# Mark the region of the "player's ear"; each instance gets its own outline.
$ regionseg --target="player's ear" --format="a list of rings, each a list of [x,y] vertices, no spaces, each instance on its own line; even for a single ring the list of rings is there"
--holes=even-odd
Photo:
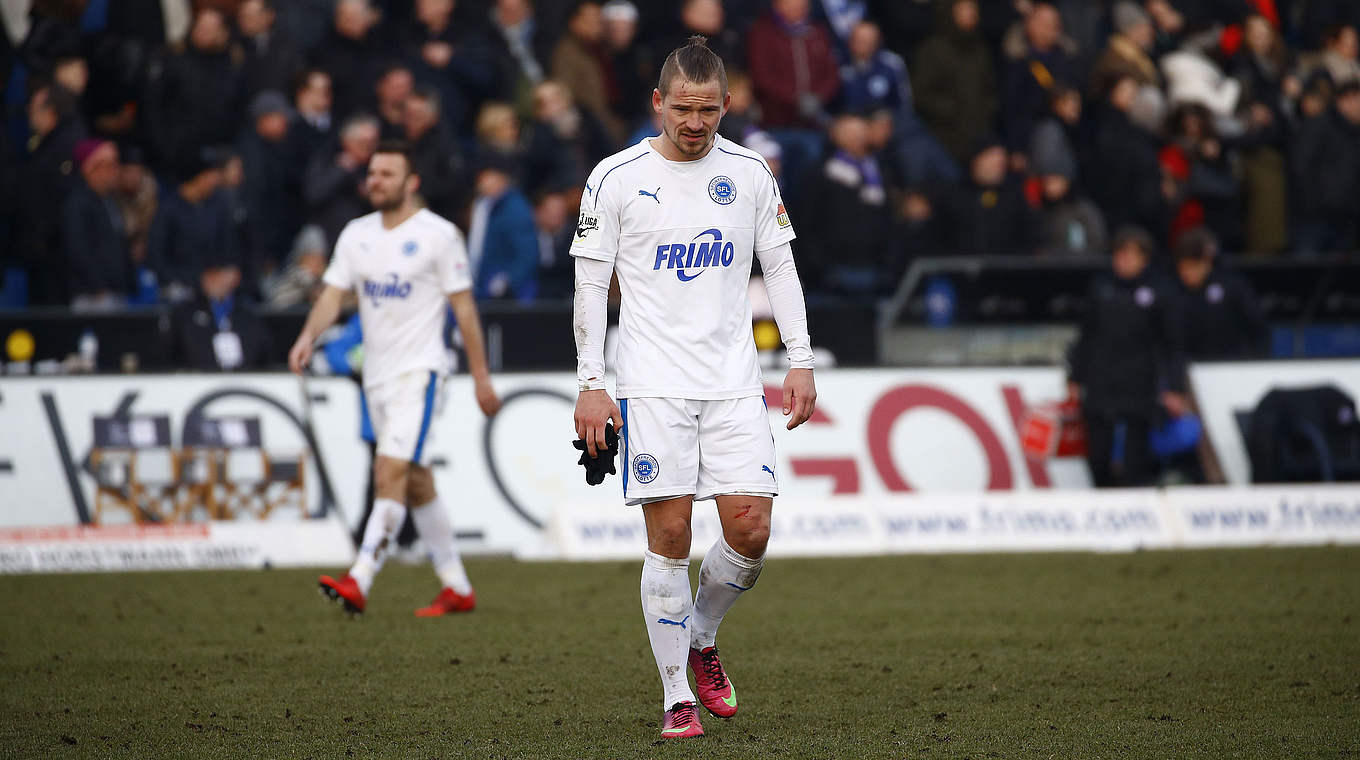
[[[652,96],[652,106],[655,112],[659,115],[662,111],[662,96],[658,89],[654,89]]]
[[[725,115],[728,111],[730,107],[731,95],[730,91],[724,93],[722,104],[722,115]]]
[[[412,172],[408,174],[406,181],[407,194],[415,194],[420,188],[420,176]]]

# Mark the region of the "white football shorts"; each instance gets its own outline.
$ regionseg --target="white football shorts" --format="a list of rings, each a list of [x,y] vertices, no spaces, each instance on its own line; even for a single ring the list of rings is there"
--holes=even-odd
[[[734,493],[774,496],[778,493],[774,456],[774,442],[769,425],[766,405],[762,395],[735,399],[701,400],[650,397],[619,399],[624,426],[620,441],[620,462],[625,502],[631,505],[691,494],[698,501]]]
[[[431,441],[443,404],[443,377],[438,373],[426,370],[416,370],[365,389],[366,402],[377,444],[377,455],[408,461],[419,466],[427,466]]]

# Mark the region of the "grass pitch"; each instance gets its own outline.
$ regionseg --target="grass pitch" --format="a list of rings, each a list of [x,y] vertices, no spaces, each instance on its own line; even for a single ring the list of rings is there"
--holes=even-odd
[[[418,620],[410,614],[437,591],[429,569],[392,564],[380,576],[365,619],[352,621],[317,596],[314,571],[210,572],[0,577],[0,757],[43,758],[585,758],[1344,758],[1360,756],[1360,547],[1176,553],[954,556],[774,561],[729,617],[718,642],[741,698],[741,713],[728,723],[704,714],[705,738],[660,743],[660,689],[638,609],[639,564],[522,564],[500,559],[468,562],[480,599],[475,614]]]

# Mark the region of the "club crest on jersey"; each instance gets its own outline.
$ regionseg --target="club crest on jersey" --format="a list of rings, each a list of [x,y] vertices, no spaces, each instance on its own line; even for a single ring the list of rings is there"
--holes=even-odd
[[[683,282],[691,281],[701,275],[705,269],[715,267],[728,267],[733,263],[735,256],[735,247],[731,241],[724,241],[721,231],[715,228],[711,228],[700,233],[687,243],[662,244],[657,246],[653,271],[668,270],[675,270],[679,280]]]
[[[583,211],[579,217],[578,224],[575,235],[575,241],[580,242],[585,240],[591,231],[599,228],[599,215],[589,214]]]
[[[714,202],[720,205],[727,205],[733,202],[736,197],[736,190],[733,182],[728,176],[720,175],[713,178],[710,182],[708,188],[709,195]]]
[[[780,203],[777,208],[776,220],[780,228],[787,228],[791,226],[791,222],[784,205]]]
[[[389,279],[378,281],[365,279],[363,283],[363,296],[371,300],[372,304],[375,308],[381,306],[381,301],[391,299],[404,300],[410,295],[412,288],[412,283],[401,281],[396,273],[389,273]]]
[[[657,460],[650,454],[643,453],[634,457],[631,467],[636,481],[643,484],[650,483],[656,478],[659,473],[659,466]]]
[[[408,240],[403,245],[401,250],[404,255],[411,256],[417,252],[418,247],[416,241],[412,240]]]

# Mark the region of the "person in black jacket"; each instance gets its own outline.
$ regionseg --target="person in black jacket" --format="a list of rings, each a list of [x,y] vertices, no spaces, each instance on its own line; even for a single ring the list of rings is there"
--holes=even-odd
[[[1250,286],[1241,276],[1222,265],[1217,259],[1218,244],[1212,232],[1201,227],[1185,231],[1177,242],[1175,253],[1176,269],[1181,292],[1186,356],[1192,360],[1221,360],[1263,357],[1267,349],[1268,329],[1260,303]]]
[[[842,295],[873,296],[889,287],[891,212],[883,171],[870,149],[867,121],[861,116],[843,115],[836,119],[830,131],[833,150],[808,182],[802,254],[810,290]]]
[[[1143,229],[1123,228],[1115,235],[1111,273],[1096,275],[1090,288],[1086,314],[1069,355],[1069,393],[1080,400],[1088,436],[1087,461],[1096,487],[1125,487],[1149,485],[1157,472],[1150,450],[1148,433],[1164,414],[1178,417],[1188,412],[1179,314],[1175,295],[1148,266],[1153,247],[1152,239]]]
[[[439,93],[435,89],[421,86],[406,99],[404,110],[404,127],[406,139],[411,148],[410,158],[413,168],[421,179],[419,191],[432,211],[451,220],[460,219],[471,197],[472,178],[465,165],[455,135],[443,115]]]
[[[993,135],[980,140],[971,159],[969,181],[956,186],[946,195],[942,220],[949,252],[970,255],[1014,254],[1025,255],[1034,253],[1038,239],[1040,219],[1025,197],[1019,182],[1008,172],[1008,155],[1003,144]]]
[[[147,264],[156,275],[163,299],[173,303],[187,300],[192,296],[205,262],[238,257],[239,244],[229,201],[220,190],[223,180],[222,166],[226,157],[219,151],[205,150],[182,164],[179,170],[180,183],[175,192],[167,194],[159,205],[149,233]]]
[[[275,0],[244,0],[238,8],[236,19],[244,60],[245,95],[250,96],[266,90],[285,90],[296,73],[303,68],[304,58],[301,50],[286,29],[276,23]]]
[[[125,302],[132,287],[132,266],[124,232],[121,212],[113,196],[119,173],[118,153],[114,143],[96,139],[87,139],[77,144],[74,156],[81,178],[67,197],[62,210],[62,238],[73,309],[106,309],[119,307]]]
[[[1293,190],[1297,203],[1298,216],[1294,239],[1296,249],[1302,253],[1324,253],[1350,248],[1355,242],[1357,220],[1360,216],[1360,84],[1351,83],[1338,88],[1332,109],[1307,121],[1300,126],[1290,150],[1294,180]]]
[[[205,147],[231,143],[236,135],[244,105],[244,77],[242,65],[229,51],[230,29],[221,11],[205,6],[195,16],[184,52],[170,56],[159,76],[153,75],[146,112],[147,147],[155,149],[160,167],[171,168],[191,158]]]
[[[1134,78],[1126,75],[1118,78],[1112,86],[1101,109],[1091,155],[1091,170],[1086,178],[1086,184],[1105,213],[1109,225],[1113,228],[1129,225],[1142,227],[1161,239],[1167,226],[1167,196],[1174,192],[1170,184],[1164,185],[1156,138],[1134,122],[1129,114],[1137,97],[1139,86]]]
[[[57,84],[35,83],[30,92],[26,108],[31,137],[19,161],[15,177],[11,178],[14,195],[12,256],[16,264],[26,269],[29,279],[29,302],[34,305],[64,305],[69,301],[65,263],[60,255],[60,223],[63,201],[73,182],[73,151],[76,144],[86,136],[86,130],[78,115],[74,96]]]
[[[245,171],[241,193],[249,222],[243,242],[248,258],[244,263],[248,271],[270,273],[283,262],[301,225],[301,178],[304,156],[298,155],[301,147],[292,135],[299,122],[283,94],[274,90],[266,90],[254,96],[247,115],[248,127],[236,144]]]
[[[269,330],[252,305],[237,292],[241,282],[241,271],[236,261],[228,255],[218,254],[204,263],[193,300],[175,307],[170,323],[172,332],[170,354],[176,368],[208,371],[261,369],[269,364],[273,353]]]
[[[342,228],[351,220],[370,211],[364,188],[368,162],[379,143],[380,125],[377,117],[362,113],[350,117],[339,127],[337,144],[321,147],[312,157],[303,175],[302,190],[307,222],[319,225],[333,246]]]

